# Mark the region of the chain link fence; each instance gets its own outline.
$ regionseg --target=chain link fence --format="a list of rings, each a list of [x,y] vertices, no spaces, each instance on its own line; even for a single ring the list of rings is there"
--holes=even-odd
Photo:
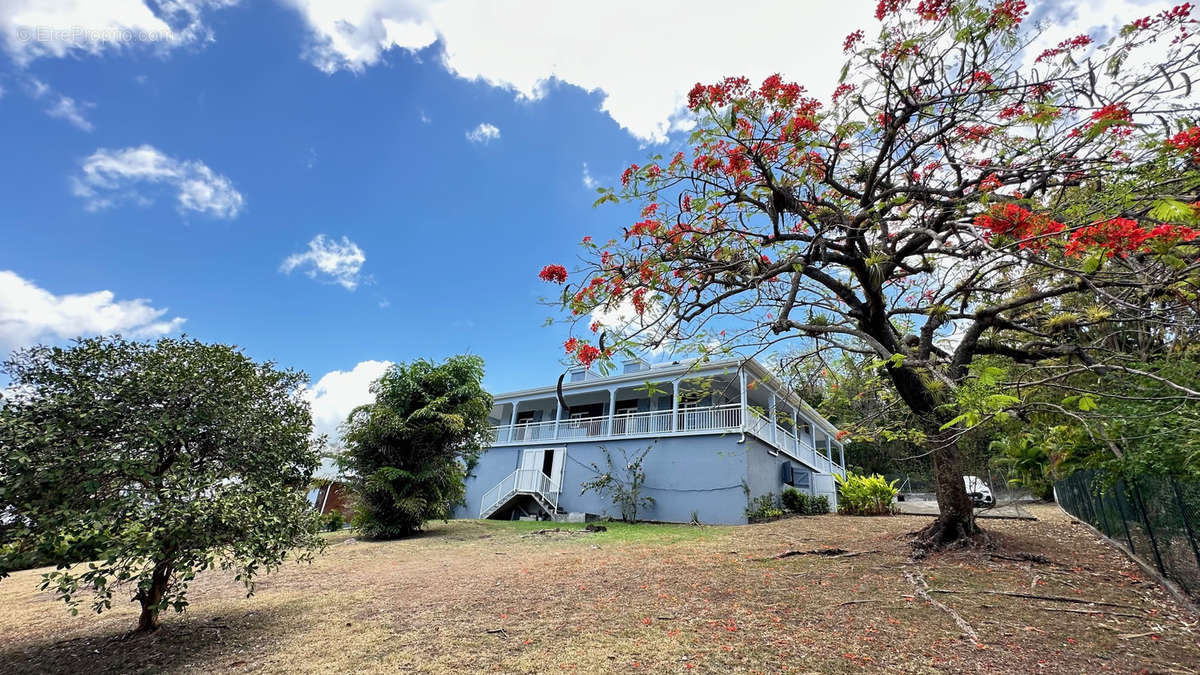
[[[1068,513],[1090,524],[1111,539],[1127,546],[1130,551],[1147,563],[1156,567],[1163,576],[1174,581],[1193,597],[1200,598],[1200,482],[1184,482],[1171,477],[1147,476],[1128,481],[1120,480],[1110,486],[1103,486],[1097,471],[1078,471],[1055,484],[1057,499]]]

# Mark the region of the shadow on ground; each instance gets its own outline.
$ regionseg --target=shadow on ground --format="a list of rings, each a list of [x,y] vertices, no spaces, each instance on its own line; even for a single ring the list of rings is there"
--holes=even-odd
[[[165,616],[162,628],[151,634],[131,636],[127,633],[92,635],[66,640],[0,645],[0,673],[129,673],[160,672],[178,669],[196,669],[227,670],[261,659],[261,653],[246,661],[228,660],[231,653],[249,650],[262,650],[278,630],[277,625],[303,611],[299,606],[268,614],[255,611],[235,612],[202,618]]]

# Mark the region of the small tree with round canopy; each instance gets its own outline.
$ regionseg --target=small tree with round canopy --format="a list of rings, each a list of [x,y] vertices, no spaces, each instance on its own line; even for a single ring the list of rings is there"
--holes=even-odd
[[[6,525],[0,533],[0,573],[6,573],[5,561],[30,550],[60,566],[43,576],[42,590],[52,589],[75,610],[80,595],[91,592],[96,613],[111,608],[114,596],[123,588],[142,606],[137,632],[155,631],[163,608],[185,609],[188,586],[198,573],[215,568],[232,571],[252,594],[256,576],[274,569],[290,557],[304,561],[320,544],[317,515],[304,496],[317,464],[321,439],[313,439],[311,413],[303,395],[305,374],[255,362],[233,347],[167,337],[151,344],[114,337],[81,339],[71,348],[39,346],[18,351],[4,363],[12,394],[0,408],[0,515]],[[97,548],[105,553],[101,561],[85,562]]]

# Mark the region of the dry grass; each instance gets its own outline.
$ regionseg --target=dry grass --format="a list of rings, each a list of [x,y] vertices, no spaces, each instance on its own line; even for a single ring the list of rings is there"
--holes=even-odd
[[[61,604],[33,590],[39,571],[22,572],[0,583],[0,667],[5,671],[161,672],[263,671],[514,672],[722,672],[899,670],[904,672],[1017,671],[1066,672],[1106,671],[1197,672],[1200,655],[1196,620],[1132,565],[1052,507],[1038,507],[1039,522],[987,521],[1001,555],[1036,553],[1050,558],[1051,564],[1007,560],[979,552],[956,552],[912,563],[903,534],[929,522],[923,517],[859,518],[836,516],[797,518],[747,527],[615,526],[608,533],[531,535],[533,524],[465,521],[436,526],[417,539],[384,543],[356,542],[336,534],[327,553],[310,566],[290,566],[266,578],[249,600],[230,579],[211,574],[196,581],[187,615],[166,615],[162,631],[147,637],[119,640],[137,616],[132,604],[102,615],[69,616]],[[960,615],[980,639],[970,641],[950,614],[918,597],[906,574],[925,578],[935,599]],[[1112,603],[1091,605],[978,593],[941,594],[939,590],[1018,592]],[[807,555],[773,559],[785,549],[810,550],[828,547],[872,553],[840,558]]]

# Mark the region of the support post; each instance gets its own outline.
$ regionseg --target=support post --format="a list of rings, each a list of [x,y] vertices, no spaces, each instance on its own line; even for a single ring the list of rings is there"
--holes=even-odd
[[[509,442],[514,442],[518,440],[516,436],[517,429],[516,431],[517,416],[519,401],[512,401],[512,409],[510,426],[509,431]]]
[[[604,435],[612,435],[614,430],[613,428],[615,408],[615,389],[611,388],[609,390],[610,396],[609,403],[607,427],[607,433]]]
[[[826,449],[826,455],[827,465],[829,465],[830,473],[833,473],[831,464],[832,466],[831,438],[827,433],[826,435],[825,443]]]
[[[678,428],[679,405],[680,383],[678,380],[672,381],[672,411],[670,429],[672,433],[676,432]]]
[[[556,399],[556,408],[554,426],[553,432],[555,441],[559,438],[559,431],[562,409],[562,401]]]
[[[839,464],[842,470],[843,476],[844,477],[845,468],[844,457],[844,445],[838,442],[839,456]]]
[[[740,394],[740,426],[744,431],[748,425],[747,412],[748,414],[747,395],[747,378],[744,362],[739,372]]]
[[[800,456],[801,436],[802,438],[799,411],[797,407],[789,403],[792,413],[792,421],[795,446],[792,449],[793,453],[798,457]]]
[[[776,397],[774,392],[769,392],[770,420],[771,425],[770,434],[770,439],[773,445],[778,446],[777,431]]]

